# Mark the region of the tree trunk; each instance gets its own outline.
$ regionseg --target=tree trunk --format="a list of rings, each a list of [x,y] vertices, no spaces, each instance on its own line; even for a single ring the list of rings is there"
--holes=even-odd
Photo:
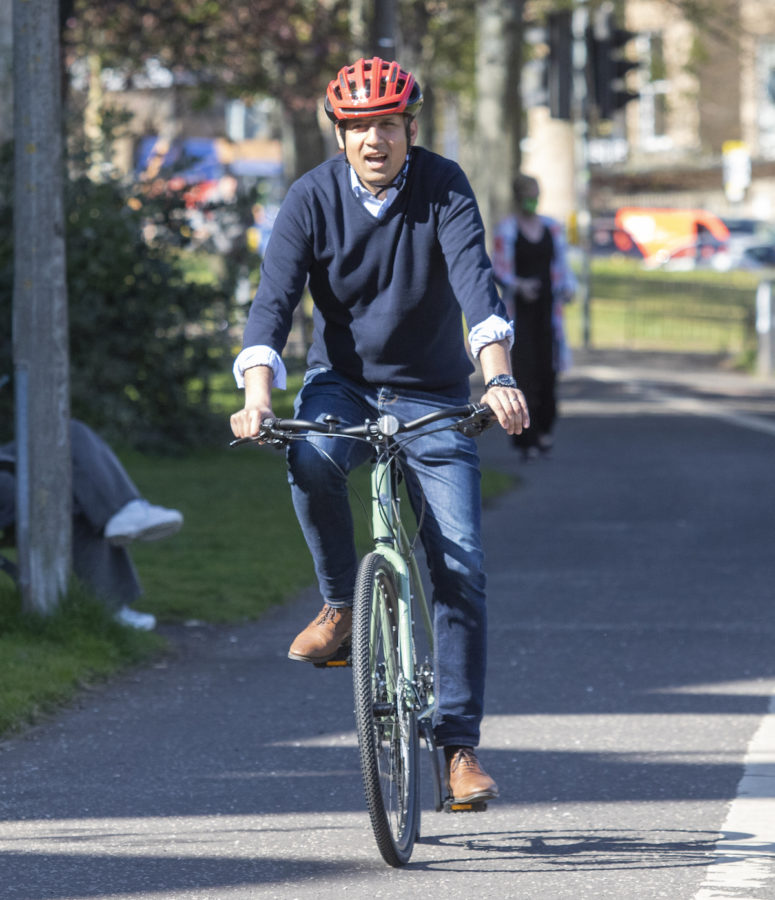
[[[17,462],[17,542],[22,599],[25,610],[42,614],[53,612],[67,586],[71,569],[71,469],[69,427],[69,365],[64,231],[58,0],[13,0],[15,183],[14,212],[14,272],[13,321]]]
[[[284,155],[289,164],[289,183],[327,159],[324,137],[320,127],[316,106],[291,107],[286,116],[285,146]]]
[[[519,141],[521,112],[518,96],[518,77],[521,59],[521,28],[522,0],[482,0],[477,9],[476,112],[476,130],[478,163],[472,180],[487,231],[491,235],[494,224],[511,208],[511,181],[519,166]]]
[[[368,30],[366,22],[365,4],[365,0],[350,0],[349,7],[349,26],[353,60],[366,54],[368,41],[367,34]]]

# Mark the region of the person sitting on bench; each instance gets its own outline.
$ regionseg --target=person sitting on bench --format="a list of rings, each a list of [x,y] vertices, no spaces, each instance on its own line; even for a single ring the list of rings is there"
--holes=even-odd
[[[155,540],[176,534],[184,523],[180,511],[150,504],[141,494],[108,444],[84,423],[74,419],[70,423],[72,466],[73,538],[73,571],[113,612],[114,618],[122,624],[142,630],[152,630],[156,624],[155,616],[132,609],[132,605],[142,593],[141,584],[127,547],[134,540]],[[15,443],[0,446],[0,532],[11,529],[15,521]]]

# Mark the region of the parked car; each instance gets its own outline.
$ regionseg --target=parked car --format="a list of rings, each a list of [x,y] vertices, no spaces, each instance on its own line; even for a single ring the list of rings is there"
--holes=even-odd
[[[669,261],[686,260],[682,267],[691,268],[699,261],[706,261],[725,245],[729,238],[729,230],[722,220],[713,213],[700,209],[679,209],[655,207],[622,207],[616,212],[615,223],[617,228],[627,234],[642,252],[646,265],[653,267],[663,266]]]
[[[671,253],[659,253],[648,261],[648,266],[673,271],[687,271],[697,269],[709,269],[717,271],[775,269],[775,244],[763,244],[755,238],[731,238],[725,243],[693,243],[677,248]]]
[[[752,218],[724,218],[724,222],[730,232],[730,236],[724,248],[713,261],[713,267],[719,270],[771,268],[775,266],[775,227],[764,221]]]
[[[731,238],[747,238],[758,239],[764,243],[775,243],[775,226],[761,219],[747,218],[723,217],[722,220],[729,231]]]
[[[740,239],[731,238],[727,246],[713,256],[709,263],[711,267],[719,271],[727,271],[735,269],[757,270],[764,268],[775,268],[775,243],[761,243],[758,238]]]
[[[621,256],[643,260],[643,253],[628,233],[617,226],[614,213],[607,215],[596,216],[592,219],[591,228],[591,252],[593,256]]]

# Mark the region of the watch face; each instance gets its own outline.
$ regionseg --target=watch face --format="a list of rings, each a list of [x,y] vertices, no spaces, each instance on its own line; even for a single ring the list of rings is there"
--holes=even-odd
[[[511,376],[503,374],[493,377],[487,384],[488,387],[498,385],[496,386],[516,387],[517,385],[516,380]]]

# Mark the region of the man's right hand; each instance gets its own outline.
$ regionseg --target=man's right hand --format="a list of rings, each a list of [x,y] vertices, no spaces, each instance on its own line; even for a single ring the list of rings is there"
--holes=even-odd
[[[273,374],[271,368],[261,365],[249,368],[244,372],[245,388],[245,404],[243,409],[233,414],[230,420],[232,431],[237,438],[258,436],[261,423],[264,419],[273,417],[271,402],[271,391]]]
[[[239,438],[256,436],[259,432],[261,422],[265,419],[274,417],[271,407],[266,406],[262,407],[249,407],[245,407],[231,415],[230,420],[231,428],[234,435]]]

